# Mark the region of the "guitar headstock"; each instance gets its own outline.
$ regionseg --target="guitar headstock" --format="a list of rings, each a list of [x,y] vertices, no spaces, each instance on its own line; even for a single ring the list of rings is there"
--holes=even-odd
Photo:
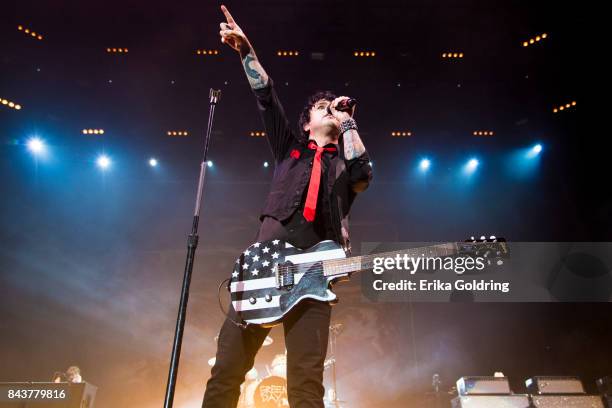
[[[504,265],[504,259],[509,258],[509,249],[505,239],[501,237],[497,237],[492,235],[488,238],[484,235],[477,239],[473,236],[461,243],[457,243],[459,247],[458,254],[474,257],[481,257],[486,259],[488,264],[490,265],[494,263],[497,265]]]

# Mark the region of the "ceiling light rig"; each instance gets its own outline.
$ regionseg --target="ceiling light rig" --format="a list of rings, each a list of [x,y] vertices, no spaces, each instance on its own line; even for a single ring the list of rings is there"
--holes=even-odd
[[[298,51],[290,51],[284,50],[281,50],[277,51],[277,56],[286,57],[296,57],[300,54],[299,53]]]
[[[473,134],[475,136],[493,136],[494,134],[494,132],[490,130],[476,130],[478,131],[474,131]]]
[[[441,55],[443,59],[461,59],[464,57],[464,53],[462,52],[445,52],[441,54]]]
[[[100,135],[104,134],[104,130],[102,129],[83,129],[82,132],[82,134],[91,134]]]
[[[358,50],[359,51],[354,51],[353,56],[356,57],[374,57],[376,56],[376,52],[372,51]]]
[[[13,109],[17,110],[21,110],[22,106],[21,105],[14,102],[6,99],[0,98],[0,104],[3,106]]]
[[[168,130],[167,135],[172,137],[179,136],[183,137],[184,136],[188,136],[188,132],[184,130],[185,131],[169,131]]]
[[[536,36],[525,41],[523,41],[522,45],[523,47],[527,47],[535,44],[548,37],[548,35],[547,33],[543,33],[541,34]]]
[[[251,131],[250,134],[251,137],[263,137],[267,134],[265,132],[261,131]]]
[[[213,49],[197,49],[196,52],[197,55],[206,56],[218,55],[219,54],[219,50]]]
[[[106,52],[108,53],[115,54],[126,54],[129,52],[128,48],[106,48]]]
[[[412,136],[412,133],[409,131],[392,131],[391,134],[392,137],[407,137]]]
[[[557,113],[561,111],[567,110],[576,106],[576,101],[572,101],[572,102],[562,105],[553,108],[553,113]]]
[[[41,34],[37,33],[29,28],[26,27],[22,25],[18,25],[17,28],[20,31],[29,36],[38,40],[43,40],[43,36]]]

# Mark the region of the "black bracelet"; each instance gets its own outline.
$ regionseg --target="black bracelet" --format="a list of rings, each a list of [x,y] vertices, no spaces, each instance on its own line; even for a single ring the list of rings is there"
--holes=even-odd
[[[339,129],[340,129],[340,134],[344,134],[346,131],[351,130],[357,130],[357,125],[354,119],[350,118],[341,122]]]

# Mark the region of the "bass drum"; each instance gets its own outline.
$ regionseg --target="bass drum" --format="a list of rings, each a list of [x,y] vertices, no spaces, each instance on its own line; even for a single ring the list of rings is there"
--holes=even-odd
[[[284,378],[277,376],[269,376],[261,381],[258,385],[256,389],[253,397],[256,408],[272,408],[289,407],[287,393],[287,384]]]

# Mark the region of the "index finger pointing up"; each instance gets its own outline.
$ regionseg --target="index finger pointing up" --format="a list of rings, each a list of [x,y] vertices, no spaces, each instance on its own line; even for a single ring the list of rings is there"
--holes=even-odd
[[[235,24],[235,22],[232,16],[227,8],[223,5],[221,5],[221,9],[225,16],[229,24]]]

